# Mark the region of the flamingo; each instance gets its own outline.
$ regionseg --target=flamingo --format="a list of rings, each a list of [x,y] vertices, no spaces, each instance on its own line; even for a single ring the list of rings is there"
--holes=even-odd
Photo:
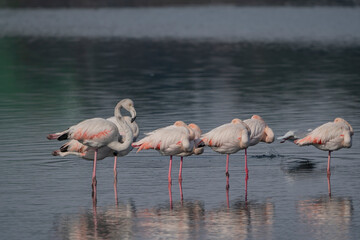
[[[237,152],[242,149],[246,149],[249,145],[250,141],[250,135],[251,131],[249,127],[244,122],[239,119],[235,118],[230,123],[224,124],[214,129],[209,132],[202,135],[201,138],[205,145],[210,147],[216,152],[223,154],[227,154],[226,165],[226,172],[227,180],[229,179],[229,155]],[[227,188],[229,187],[229,183],[227,182]]]
[[[55,156],[59,156],[76,155],[85,159],[90,160],[94,160],[94,148],[92,148],[83,144],[78,141],[73,139],[66,143],[57,150],[52,153]],[[116,168],[117,164],[117,158],[127,155],[132,149],[131,144],[128,144],[128,147],[124,150],[119,152],[115,151],[110,148],[106,146],[102,147],[98,149],[97,160],[101,160],[107,157],[114,156],[114,176],[115,182],[117,177],[117,172]],[[139,134],[139,129],[137,124],[135,121],[131,122],[132,117],[126,116],[122,116],[127,125],[131,128],[133,135],[133,139],[131,143],[135,141]],[[125,134],[125,129],[127,126],[118,124],[115,117],[111,117],[106,119],[116,124],[119,130],[120,135],[119,141],[124,142],[126,138],[131,136]]]
[[[170,156],[168,179],[170,185],[171,183],[171,176],[172,160],[172,156],[185,152],[189,152],[193,150],[194,146],[194,142],[195,134],[193,130],[182,121],[177,121],[172,125],[158,129],[146,134],[147,136],[137,142],[136,142],[131,145],[135,148],[138,148],[138,152],[142,150],[153,149],[159,151],[162,155],[166,156]]]
[[[181,157],[180,161],[179,176],[179,181],[182,181],[182,171],[183,161],[183,157],[193,155],[193,154],[198,155],[202,154],[204,151],[204,146],[205,146],[200,137],[202,132],[198,125],[194,124],[196,123],[191,123],[187,126],[192,129],[195,135],[193,142],[193,143],[190,144],[194,146],[193,147],[191,150],[192,151],[185,151],[178,154],[176,155]]]
[[[253,115],[250,119],[243,120],[249,127],[251,131],[250,137],[249,146],[253,146],[259,143],[259,142],[272,143],[274,140],[274,134],[272,130],[265,122],[261,117],[257,115]],[[247,148],[245,148],[245,168],[246,176],[248,176],[247,155]]]
[[[131,143],[133,138],[132,132],[130,128],[124,120],[120,112],[120,108],[123,107],[131,113],[132,117],[131,121],[132,123],[135,119],[136,112],[132,103],[124,104],[124,100],[121,100],[116,106],[114,110],[114,115],[119,125],[125,125],[125,133],[127,137],[123,143],[119,142],[120,134],[117,125],[110,121],[102,118],[94,118],[85,120],[77,124],[70,127],[66,130],[58,133],[50,134],[46,137],[50,140],[54,140],[56,139],[60,141],[69,139],[78,141],[82,144],[86,146],[94,149],[94,159],[92,179],[92,183],[93,195],[96,190],[96,166],[98,150],[103,147],[108,147],[116,152],[120,152],[127,149]]]
[[[312,145],[317,148],[324,151],[328,151],[328,157],[327,172],[328,178],[331,174],[330,167],[331,156],[331,152],[338,150],[342,148],[350,148],[352,145],[352,136],[354,133],[352,126],[345,120],[341,118],[335,118],[334,122],[329,122],[322,125],[310,132],[303,138],[297,138],[294,131],[290,131],[283,136],[277,139],[282,139],[282,143],[287,140],[293,141],[296,145],[301,146],[305,146]]]

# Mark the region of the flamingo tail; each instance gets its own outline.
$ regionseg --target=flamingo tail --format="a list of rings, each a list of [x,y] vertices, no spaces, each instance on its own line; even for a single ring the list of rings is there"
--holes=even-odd
[[[51,140],[55,140],[56,139],[60,141],[68,139],[68,131],[65,131],[63,132],[51,134],[50,133],[47,137],[47,139]]]

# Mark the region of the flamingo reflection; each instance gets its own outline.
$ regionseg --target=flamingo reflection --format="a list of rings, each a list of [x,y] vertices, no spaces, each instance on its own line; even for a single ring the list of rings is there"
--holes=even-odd
[[[83,211],[79,213],[61,217],[57,222],[56,229],[60,239],[70,239],[74,240],[91,239],[131,239],[133,236],[133,230],[135,226],[135,216],[136,210],[134,202],[130,201],[127,203],[120,203],[116,206],[102,208],[96,207],[94,204],[92,211]]]
[[[314,239],[347,239],[349,235],[349,231],[351,223],[351,219],[353,212],[352,202],[351,199],[342,197],[329,198],[324,196],[325,197],[321,197],[307,200],[298,201],[297,206],[297,211],[304,225],[306,231],[314,234]]]
[[[228,207],[211,210],[206,214],[205,219],[206,228],[208,232],[208,235],[215,239],[271,239],[272,237],[272,231],[274,220],[274,206],[272,202],[257,203],[242,201],[243,200],[232,203],[227,202]]]
[[[199,235],[204,228],[203,223],[205,211],[203,202],[197,201],[184,201],[181,196],[182,190],[181,181],[179,181],[180,193],[180,201],[173,201],[171,188],[171,184],[168,185],[170,206],[169,208],[167,204],[161,204],[149,209],[146,209],[137,213],[138,221],[137,229],[141,229],[138,233],[140,234],[139,238],[144,239],[169,239],[173,238],[180,239],[192,239]]]

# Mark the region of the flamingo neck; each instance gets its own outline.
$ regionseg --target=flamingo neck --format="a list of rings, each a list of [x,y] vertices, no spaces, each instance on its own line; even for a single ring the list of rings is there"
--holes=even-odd
[[[117,141],[111,142],[108,146],[114,150],[117,151],[121,151],[125,150],[130,147],[132,142],[133,142],[133,134],[131,129],[127,122],[124,119],[121,114],[120,110],[122,107],[122,102],[120,101],[116,106],[114,110],[114,114],[117,122],[120,126],[124,126],[125,136],[125,141],[122,143],[121,143]]]

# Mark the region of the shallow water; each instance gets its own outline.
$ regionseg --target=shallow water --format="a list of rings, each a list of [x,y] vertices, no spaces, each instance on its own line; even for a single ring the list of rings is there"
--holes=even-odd
[[[328,31],[324,36],[312,36],[311,24],[304,27],[306,31],[288,31],[291,26],[270,29],[268,37],[264,37],[264,31],[254,28],[259,23],[251,21],[244,25],[253,31],[247,38],[239,33],[233,38],[223,34],[222,26],[216,23],[209,39],[195,34],[201,27],[201,21],[195,21],[194,28],[188,32],[182,26],[191,23],[185,16],[181,22],[170,22],[158,33],[146,28],[137,28],[131,33],[118,29],[123,35],[92,35],[91,24],[87,34],[66,34],[60,29],[66,29],[61,21],[55,24],[52,32],[38,22],[28,25],[25,32],[8,31],[15,25],[25,26],[14,18],[3,18],[4,11],[0,11],[0,24],[11,27],[0,29],[0,123],[0,190],[0,231],[3,239],[290,239],[357,239],[360,234],[359,143],[360,59],[359,25],[343,26]],[[153,151],[132,152],[118,161],[118,182],[115,190],[113,184],[112,157],[99,162],[97,170],[97,205],[93,205],[91,194],[91,180],[92,162],[74,157],[53,157],[51,152],[61,146],[60,142],[46,140],[46,134],[62,130],[86,118],[111,116],[116,102],[127,97],[134,100],[142,138],[147,131],[172,124],[176,120],[198,123],[204,133],[237,117],[245,120],[255,114],[262,116],[278,137],[290,129],[310,129],[341,116],[355,129],[352,148],[333,152],[331,182],[326,177],[327,153],[311,147],[298,147],[290,143],[259,144],[248,149],[250,178],[245,182],[243,150],[230,156],[230,189],[226,192],[225,157],[208,149],[202,155],[189,157],[184,160],[183,181],[181,185],[176,181],[179,159],[175,158],[173,165],[173,184],[169,190],[167,181],[168,159]],[[224,20],[227,32],[236,31],[236,25],[231,25],[231,14],[248,8],[223,7],[199,8],[206,18],[228,9],[230,17]],[[169,15],[186,16],[192,8],[155,9],[134,11],[132,17],[144,22],[152,11],[164,11]],[[323,8],[319,11],[333,11],[332,16],[359,17],[359,9],[327,8]],[[249,8],[258,13],[268,12],[271,16],[281,12],[292,14],[297,8]],[[309,14],[315,17],[320,9],[316,8],[304,14],[298,11],[301,27]],[[267,21],[275,26],[280,22],[259,14],[257,21]],[[65,11],[57,16],[81,16],[87,21],[89,16]],[[101,10],[106,19],[112,19],[118,12]],[[315,28],[333,20],[329,17],[314,22]],[[163,37],[171,26],[180,36]],[[102,27],[92,22],[95,30]],[[348,31],[346,39],[340,36]],[[302,38],[297,39],[300,32],[304,34]]]

